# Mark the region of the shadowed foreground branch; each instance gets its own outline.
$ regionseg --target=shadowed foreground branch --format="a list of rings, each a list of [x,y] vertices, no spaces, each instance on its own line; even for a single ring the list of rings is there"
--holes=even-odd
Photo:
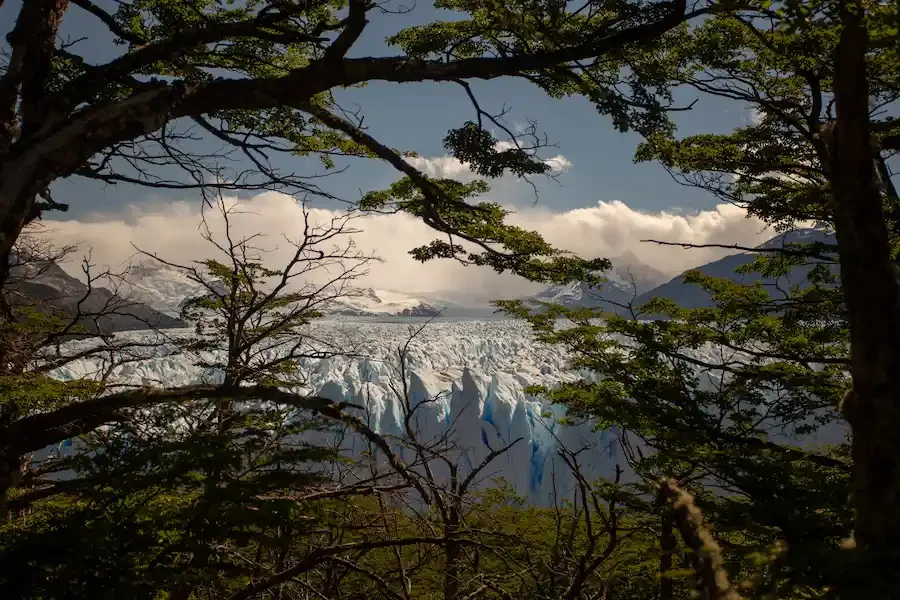
[[[697,585],[700,598],[704,600],[741,600],[741,596],[731,586],[728,575],[724,567],[720,548],[718,544],[703,524],[703,515],[694,502],[693,496],[680,488],[673,479],[664,479],[660,485],[660,495],[672,506],[675,523],[684,542],[694,553],[693,557],[698,581]]]

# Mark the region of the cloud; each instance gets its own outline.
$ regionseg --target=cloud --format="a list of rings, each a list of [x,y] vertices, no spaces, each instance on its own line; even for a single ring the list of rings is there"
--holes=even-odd
[[[667,274],[675,275],[685,270],[722,257],[735,251],[721,248],[682,249],[650,243],[642,240],[748,246],[755,246],[775,235],[760,219],[749,218],[743,209],[727,204],[720,204],[709,210],[689,212],[680,209],[652,212],[636,210],[619,201],[600,201],[595,206],[560,212],[537,208],[514,215],[512,220],[522,226],[540,231],[551,244],[585,257],[604,256],[613,258],[631,252],[642,261]]]
[[[455,178],[465,181],[469,181],[477,177],[469,168],[468,164],[460,161],[454,157],[447,155],[437,157],[407,157],[407,162],[429,176],[437,178]],[[545,159],[542,161],[550,167],[550,173],[556,175],[569,171],[573,166],[571,161],[561,153]],[[495,146],[496,150],[501,151],[512,148],[515,144],[507,141],[500,141]],[[515,183],[518,178],[509,176],[499,179],[500,184]],[[491,185],[496,186],[498,181],[494,180]]]
[[[555,156],[545,160],[544,162],[551,168],[551,172],[559,173],[569,171],[572,167],[571,161],[561,154]]]
[[[755,107],[750,110],[749,121],[751,125],[755,126],[759,125],[764,121],[765,115],[762,111]]]
[[[642,213],[619,201],[601,202],[592,207],[556,212],[539,206],[520,210],[511,216],[512,223],[541,232],[552,244],[586,257],[618,256],[631,251],[642,261],[672,275],[732,252],[719,249],[685,250],[640,242],[645,238],[679,242],[755,245],[774,235],[757,218],[747,218],[743,210],[726,204],[690,214],[667,211]],[[407,215],[373,215],[354,220],[352,226],[359,231],[351,236],[359,252],[374,252],[385,261],[374,265],[359,283],[378,288],[453,296],[463,296],[482,301],[531,293],[540,287],[509,275],[501,276],[489,269],[462,266],[447,260],[420,265],[407,254],[410,249],[436,238],[436,234],[420,221]],[[134,255],[133,245],[175,262],[184,263],[214,256],[216,251],[201,237],[198,228],[201,218],[199,201],[133,205],[119,213],[99,214],[80,220],[46,221],[48,235],[57,244],[82,243],[82,250],[91,249],[95,264],[118,267]],[[297,239],[303,223],[303,208],[288,196],[277,193],[265,193],[241,202],[242,214],[231,218],[236,237],[264,233],[258,244],[273,251],[267,257],[274,267],[284,263],[293,249],[283,238]],[[311,209],[310,218],[315,223],[326,223],[342,213],[324,209]],[[70,263],[67,268],[76,272],[78,264]]]

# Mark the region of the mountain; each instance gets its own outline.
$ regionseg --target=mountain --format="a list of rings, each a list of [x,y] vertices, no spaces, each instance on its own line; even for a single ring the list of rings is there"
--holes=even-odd
[[[429,317],[436,316],[440,313],[439,309],[420,299],[396,292],[366,288],[351,291],[349,295],[333,301],[325,310],[326,314],[336,316],[371,317]]]
[[[683,274],[672,280],[642,294],[635,300],[638,306],[656,297],[669,298],[684,308],[706,308],[714,306],[710,295],[697,285],[685,283]],[[693,269],[710,276],[726,278],[744,284],[752,284],[761,281],[764,286],[776,283],[773,278],[761,278],[759,273],[737,274],[735,270],[754,261],[761,254],[757,252],[741,252]],[[833,233],[820,227],[794,230],[774,237],[762,244],[757,248],[782,248],[789,244],[804,244],[818,242],[828,244],[836,244],[836,239]],[[781,285],[802,285],[813,267],[812,263],[792,269],[786,277],[778,279]],[[839,266],[833,265],[832,269],[835,273]]]
[[[191,279],[182,271],[151,258],[139,260],[130,266],[126,277],[127,281],[119,291],[130,298],[147,304],[157,310],[172,316],[178,316],[185,300],[209,293],[207,288]],[[437,315],[439,310],[424,300],[392,291],[356,288],[348,291],[346,296],[333,301],[323,310],[327,315],[361,317],[428,317]],[[216,280],[210,283],[216,293],[225,293],[226,287],[223,282]]]
[[[11,258],[10,278],[4,291],[13,305],[26,305],[38,303],[56,308],[66,315],[73,317],[79,313],[103,313],[94,323],[92,319],[82,319],[79,323],[96,332],[98,324],[100,329],[107,332],[119,332],[156,328],[163,329],[184,327],[184,323],[145,304],[122,297],[103,287],[88,287],[85,283],[69,275],[54,261],[32,259],[14,254]]]
[[[174,317],[180,315],[181,308],[188,299],[207,294],[207,288],[188,277],[183,271],[151,258],[145,258],[132,263],[127,270],[126,280],[120,288],[120,293],[132,299],[146,304],[159,311]],[[215,292],[222,293],[226,291],[226,285],[217,279],[209,283]]]
[[[654,268],[641,262],[633,253],[627,252],[611,260],[613,268],[602,274],[608,281],[599,289],[582,282],[575,282],[553,286],[525,300],[560,304],[567,308],[600,308],[617,313],[634,300],[635,296],[650,290],[666,280],[666,276]]]

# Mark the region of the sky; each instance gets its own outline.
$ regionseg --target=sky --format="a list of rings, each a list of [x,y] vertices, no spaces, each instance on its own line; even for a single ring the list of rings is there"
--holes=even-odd
[[[512,107],[506,119],[513,127],[532,119],[556,146],[547,155],[559,176],[554,180],[537,179],[537,197],[532,187],[509,176],[493,182],[488,198],[515,210],[514,220],[546,235],[550,241],[587,257],[616,256],[629,251],[668,275],[722,256],[723,251],[663,248],[639,241],[650,237],[672,241],[751,244],[772,237],[759,222],[733,207],[719,205],[712,195],[676,184],[659,164],[634,164],[632,157],[640,139],[634,134],[620,134],[582,98],[552,99],[535,87],[521,80],[503,79],[472,84],[481,105],[489,111]],[[200,195],[189,192],[161,194],[127,185],[107,186],[93,181],[74,179],[55,184],[55,199],[71,204],[70,212],[44,220],[56,241],[82,243],[101,264],[119,264],[133,253],[131,243],[184,260],[200,259],[205,248],[198,235]],[[339,91],[338,98],[343,104],[360,106],[370,133],[391,147],[413,150],[421,156],[417,165],[428,173],[472,177],[466,167],[445,154],[441,141],[448,130],[474,118],[474,112],[462,89],[454,84],[401,84],[373,83],[362,89]],[[405,253],[415,244],[432,239],[424,226],[404,216],[366,218],[355,225],[364,231],[354,236],[360,248],[369,247],[386,261],[372,269],[365,282],[374,287],[419,292],[477,287],[479,295],[496,296],[534,288],[513,279],[450,264],[419,266]],[[448,16],[424,2],[405,15],[370,13],[370,25],[351,53],[354,57],[398,54],[383,39],[404,27]],[[679,134],[726,132],[751,120],[751,112],[734,103],[702,97],[692,110],[678,113]],[[398,177],[389,166],[357,159],[341,174],[322,180],[324,189],[344,199],[355,200],[367,190],[384,188]],[[247,218],[272,239],[296,233],[302,211],[290,198],[267,194],[242,200],[258,214]],[[109,40],[98,39],[95,18],[74,5],[67,11],[60,36],[70,40],[91,36],[73,47],[91,62],[105,62],[119,51]],[[4,39],[18,12],[20,0],[7,0],[0,8],[0,33]],[[312,173],[320,171],[317,161],[289,157],[278,165],[287,170]],[[323,219],[342,207],[337,202],[315,199],[310,204]],[[115,0],[96,0],[99,5],[110,9]],[[695,98],[686,95],[678,100],[689,102]]]

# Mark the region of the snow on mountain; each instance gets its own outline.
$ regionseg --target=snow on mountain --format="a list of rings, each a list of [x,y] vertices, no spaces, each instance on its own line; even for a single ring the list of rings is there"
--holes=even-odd
[[[632,252],[628,252],[611,260],[613,268],[601,275],[607,280],[599,289],[582,282],[571,282],[567,284],[555,285],[527,299],[563,305],[568,308],[601,308],[615,312],[622,306],[629,304],[635,297],[653,288],[666,280],[666,276],[654,268],[641,262]]]
[[[368,288],[350,291],[348,295],[335,300],[329,304],[325,311],[329,315],[351,316],[355,317],[364,316],[428,317],[435,316],[441,312],[437,308],[420,299],[397,292]]]
[[[710,295],[698,285],[685,283],[684,273],[670,280],[655,268],[640,262],[633,254],[627,253],[612,260],[614,268],[602,275],[609,280],[598,290],[579,282],[553,286],[527,299],[560,304],[568,308],[602,308],[608,311],[622,313],[621,306],[631,303],[639,307],[655,297],[669,298],[684,308],[704,308],[714,306]],[[766,288],[771,290],[774,279],[761,277],[756,273],[739,274],[734,271],[740,267],[750,263],[759,256],[759,252],[740,252],[692,269],[714,277],[727,278],[740,283],[750,284],[761,281]],[[759,248],[782,248],[790,244],[807,244],[817,242],[827,244],[836,244],[834,234],[824,227],[798,229],[779,234],[760,245]],[[789,283],[803,285],[813,265],[800,265],[779,281],[785,286]],[[833,264],[832,269],[836,272],[838,267]]]
[[[207,294],[208,290],[201,284],[193,280],[183,271],[148,257],[133,262],[128,268],[124,283],[119,288],[120,294],[146,304],[161,312],[178,317],[184,302],[188,299]],[[218,292],[224,292],[225,284],[219,281],[214,281],[210,284]]]
[[[55,261],[13,252],[10,258],[10,277],[4,289],[13,305],[22,302],[37,302],[44,306],[51,307],[72,318],[82,317],[77,322],[91,331],[96,331],[98,327],[103,331],[116,332],[146,329],[150,327],[163,328],[183,327],[182,322],[139,301],[131,301],[116,295],[108,289],[99,285],[102,280],[92,282],[90,287],[83,281],[69,274]]]
[[[120,286],[119,292],[125,296],[148,305],[159,311],[175,316],[179,315],[183,303],[188,299],[208,293],[207,289],[180,270],[150,258],[145,258],[132,263],[128,269],[125,282]],[[436,316],[440,310],[423,300],[392,291],[359,288],[347,290],[347,295],[333,301],[324,311],[330,315],[361,317],[383,317]],[[213,281],[212,286],[219,294],[225,291],[225,284],[219,281]]]
[[[411,292],[411,295],[438,309],[442,318],[453,318],[474,320],[483,319],[497,318],[498,310],[488,301],[473,297],[468,293],[472,290],[461,289],[457,290],[447,290],[439,292]]]

